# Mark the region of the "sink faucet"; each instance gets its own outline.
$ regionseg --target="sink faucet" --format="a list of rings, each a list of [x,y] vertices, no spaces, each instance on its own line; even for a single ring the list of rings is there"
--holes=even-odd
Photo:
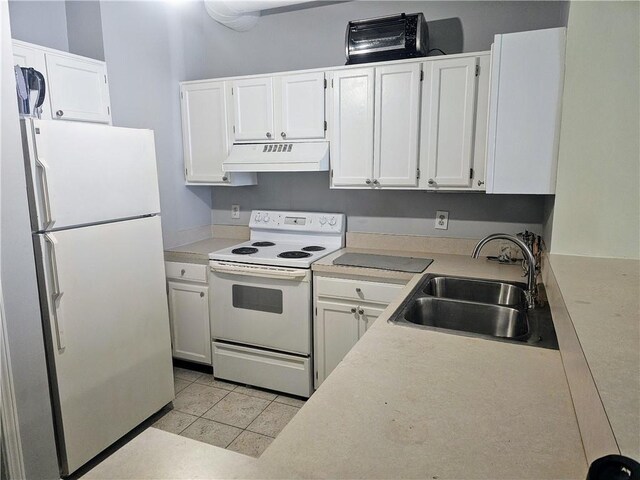
[[[534,255],[525,243],[515,236],[501,233],[495,233],[487,236],[479,241],[475,247],[472,254],[472,258],[478,258],[480,251],[484,246],[484,245],[493,240],[499,239],[511,241],[521,248],[528,265],[528,283],[526,296],[528,308],[534,308],[535,306],[537,295],[536,272],[536,261]]]

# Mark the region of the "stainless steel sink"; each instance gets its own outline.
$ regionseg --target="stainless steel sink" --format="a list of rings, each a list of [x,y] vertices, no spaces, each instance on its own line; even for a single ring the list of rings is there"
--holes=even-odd
[[[407,322],[418,325],[434,327],[504,338],[517,339],[526,337],[529,333],[529,325],[525,311],[509,307],[430,297],[422,297],[415,299],[407,305],[402,316]]]
[[[479,337],[495,341],[527,344],[541,348],[558,349],[557,339],[549,307],[541,304],[532,309],[528,307],[525,290],[518,284],[479,279],[427,274],[414,288],[410,294],[389,319],[391,323],[422,329],[433,329],[454,334]],[[544,298],[544,288],[540,285],[540,290]]]
[[[467,278],[440,276],[434,276],[426,283],[423,293],[430,296],[498,305],[510,306],[517,308],[526,309],[527,305],[527,300],[525,290],[515,285],[501,282]]]

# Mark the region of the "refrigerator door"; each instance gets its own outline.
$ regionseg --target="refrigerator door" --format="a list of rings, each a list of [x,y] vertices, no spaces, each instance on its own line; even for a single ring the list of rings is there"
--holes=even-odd
[[[62,122],[50,120],[24,119],[22,123],[23,147],[28,176],[32,224],[33,231],[46,231],[135,217],[160,212],[160,207],[153,131],[147,130],[123,128],[80,122]]]
[[[58,439],[63,475],[71,473],[174,399],[171,351],[160,218],[153,216],[143,218],[34,235],[47,350]]]

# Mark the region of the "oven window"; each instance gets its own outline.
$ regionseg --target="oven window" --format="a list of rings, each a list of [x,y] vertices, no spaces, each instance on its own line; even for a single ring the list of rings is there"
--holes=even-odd
[[[283,314],[283,294],[281,290],[233,284],[232,287],[232,300],[234,308],[238,308],[278,314]]]

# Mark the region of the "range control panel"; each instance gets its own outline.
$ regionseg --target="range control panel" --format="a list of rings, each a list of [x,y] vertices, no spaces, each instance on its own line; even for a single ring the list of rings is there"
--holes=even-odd
[[[345,218],[344,214],[330,213],[304,212],[293,212],[273,211],[253,210],[251,216],[249,227],[253,230],[283,230],[303,232],[330,233],[341,233],[345,231]]]

